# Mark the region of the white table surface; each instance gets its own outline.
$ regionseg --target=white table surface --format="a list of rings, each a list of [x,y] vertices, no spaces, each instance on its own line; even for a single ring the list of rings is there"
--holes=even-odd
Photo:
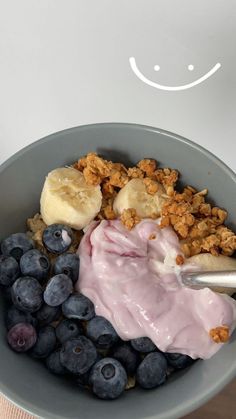
[[[226,2],[215,0],[199,0],[195,2],[191,0],[128,0],[0,0],[0,128],[1,162],[26,145],[50,133],[81,124],[112,121],[141,123],[155,126],[175,132],[195,141],[212,151],[234,170],[236,170],[235,146],[236,130],[235,116],[236,104],[236,61],[235,57],[236,17],[236,2],[232,0]],[[140,66],[149,78],[171,84],[179,84],[189,82],[205,73],[218,61],[222,64],[221,69],[207,81],[186,91],[176,92],[159,91],[141,82],[130,69],[128,58],[133,55],[137,58]],[[189,63],[195,64],[195,73],[186,70]],[[158,73],[153,70],[154,63],[161,67]]]

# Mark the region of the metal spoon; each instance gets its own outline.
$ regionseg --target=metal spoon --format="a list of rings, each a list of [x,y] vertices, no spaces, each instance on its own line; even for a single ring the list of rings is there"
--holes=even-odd
[[[236,288],[236,270],[229,270],[225,271],[211,271],[189,272],[183,272],[181,275],[182,283],[186,286],[192,288],[196,288],[196,289],[205,287],[230,288]]]

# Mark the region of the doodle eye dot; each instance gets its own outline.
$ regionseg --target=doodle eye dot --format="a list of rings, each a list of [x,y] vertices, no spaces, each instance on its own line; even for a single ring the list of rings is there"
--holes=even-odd
[[[160,70],[160,66],[156,64],[154,67],[155,72],[156,71],[159,71]]]
[[[190,64],[188,66],[188,70],[191,71],[195,70],[194,69],[194,65]]]

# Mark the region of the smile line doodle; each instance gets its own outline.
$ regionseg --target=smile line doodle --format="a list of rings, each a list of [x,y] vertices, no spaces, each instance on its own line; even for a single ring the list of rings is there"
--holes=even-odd
[[[159,84],[150,80],[144,76],[138,68],[134,57],[130,57],[129,60],[130,65],[135,75],[142,81],[148,85],[152,87],[154,87],[161,90],[172,91],[176,91],[185,90],[195,86],[201,83],[207,79],[211,76],[221,67],[221,63],[218,63],[208,72],[204,75],[198,79],[190,83],[184,85],[178,86],[167,86]]]

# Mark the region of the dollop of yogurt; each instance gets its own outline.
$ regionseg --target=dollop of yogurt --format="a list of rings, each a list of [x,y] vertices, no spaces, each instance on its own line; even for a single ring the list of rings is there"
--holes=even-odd
[[[171,227],[161,229],[154,220],[143,220],[130,231],[124,228],[120,220],[104,220],[99,223],[92,222],[81,241],[78,251],[80,258],[80,275],[76,285],[77,289],[93,301],[97,315],[103,316],[110,321],[121,338],[125,340],[146,336],[150,338],[162,352],[176,352],[190,355],[193,359],[200,358],[205,359],[209,358],[219,350],[223,344],[215,343],[209,335],[210,329],[224,325],[228,326],[231,334],[236,326],[236,301],[227,295],[215,293],[208,288],[197,290],[184,287],[179,279],[182,269],[190,268],[187,263],[181,266],[176,266],[176,256],[181,254],[180,244],[177,236]]]

